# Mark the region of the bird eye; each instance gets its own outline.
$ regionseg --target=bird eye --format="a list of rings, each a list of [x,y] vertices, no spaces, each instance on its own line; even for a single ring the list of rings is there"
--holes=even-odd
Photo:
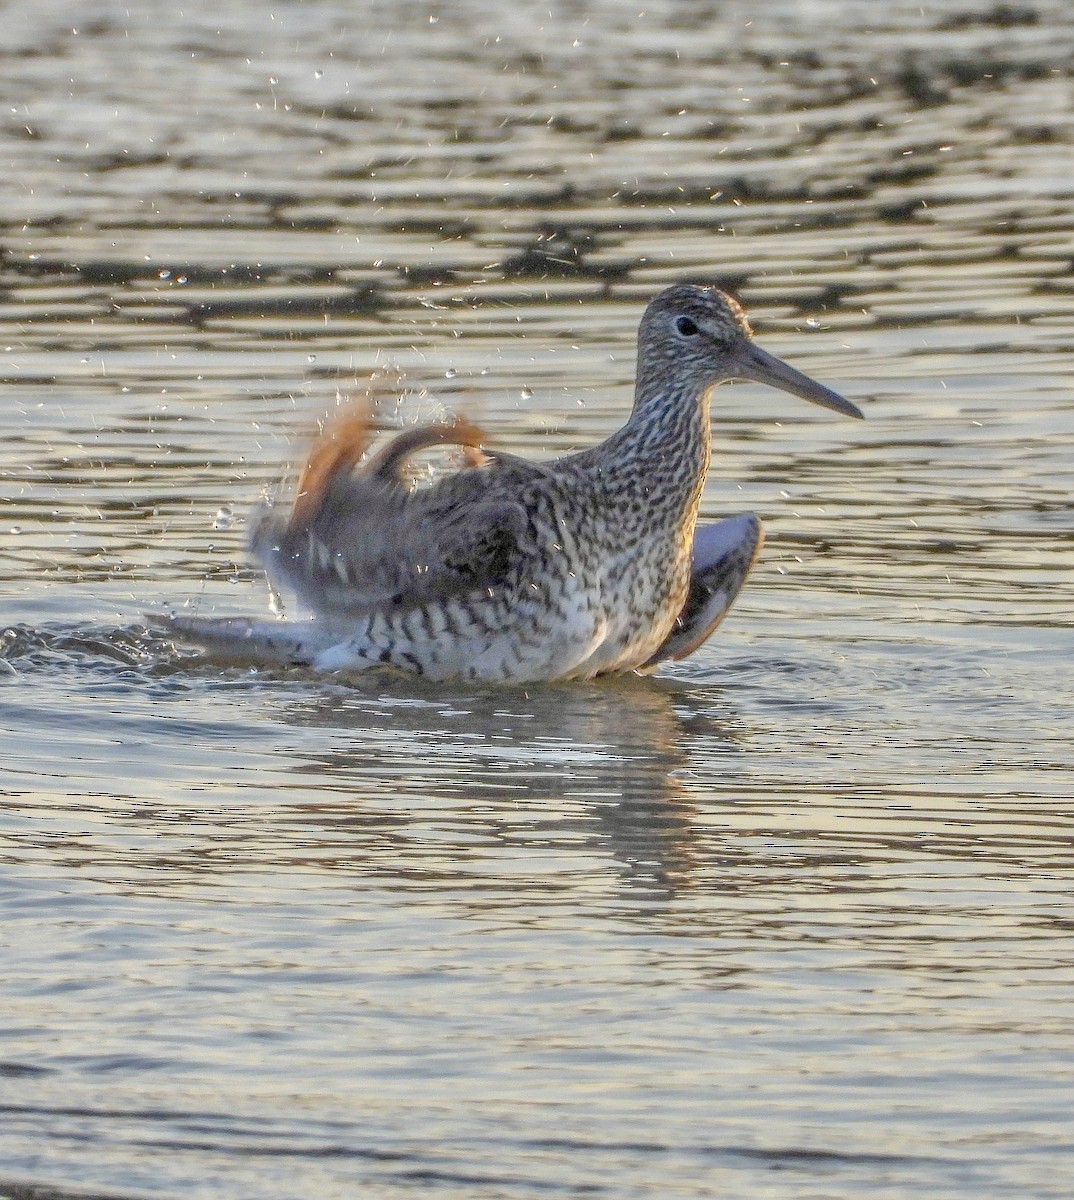
[[[692,336],[697,335],[700,331],[698,326],[693,319],[686,316],[681,316],[676,319],[675,326],[680,335],[687,336]]]

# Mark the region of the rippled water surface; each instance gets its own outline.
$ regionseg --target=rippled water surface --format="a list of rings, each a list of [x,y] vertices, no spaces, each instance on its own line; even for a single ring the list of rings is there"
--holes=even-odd
[[[1074,278],[1074,20],[1066,3],[729,2],[373,3],[15,3],[0,10],[0,853],[0,1189],[5,1195],[564,1197],[1068,1197],[1074,1161],[1074,858],[1071,670]],[[751,583],[712,642],[652,678],[501,691],[222,668],[168,643],[146,621],[173,607],[222,614],[267,612],[267,589],[244,555],[244,515],[325,411],[381,370],[403,375],[405,396],[380,406],[387,426],[463,408],[506,449],[540,458],[594,443],[626,416],[640,308],[658,288],[680,277],[719,281],[744,299],[765,346],[861,403],[869,419],[856,424],[751,385],[719,390],[705,516],[755,510],[770,536]]]

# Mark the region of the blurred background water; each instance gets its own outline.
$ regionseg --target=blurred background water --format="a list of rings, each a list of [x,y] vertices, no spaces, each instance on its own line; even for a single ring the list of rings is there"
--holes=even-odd
[[[907,4],[825,0],[455,3],[240,1],[227,5],[12,0],[0,9],[0,1001],[0,1190],[7,1196],[428,1196],[1068,1197],[1074,1156],[1074,944],[1071,699],[1074,16],[1062,0]],[[746,384],[719,390],[704,517],[755,510],[770,532],[763,559],[717,638],[654,678],[504,691],[225,669],[173,647],[145,623],[171,606],[219,614],[266,611],[266,588],[243,553],[244,515],[323,413],[381,369],[404,375],[405,398],[381,407],[387,426],[464,408],[502,448],[540,458],[591,444],[621,424],[629,405],[636,323],[647,298],[678,278],[711,279],[743,298],[765,346],[863,405],[860,425]]]

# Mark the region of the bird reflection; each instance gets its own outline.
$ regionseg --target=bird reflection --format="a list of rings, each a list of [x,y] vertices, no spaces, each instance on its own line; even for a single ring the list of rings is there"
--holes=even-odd
[[[696,804],[689,785],[691,753],[703,753],[709,770],[715,756],[735,760],[748,733],[718,689],[678,685],[674,679],[625,678],[601,684],[573,684],[535,689],[490,689],[445,694],[442,688],[415,694],[412,679],[396,693],[336,690],[307,696],[284,710],[287,723],[332,730],[334,746],[293,767],[319,790],[302,801],[303,816],[339,836],[336,845],[354,868],[386,875],[419,868],[429,884],[454,884],[471,865],[457,855],[444,855],[442,840],[431,854],[419,843],[434,809],[438,826],[448,820],[480,858],[490,841],[502,849],[576,850],[580,842],[602,861],[615,863],[623,888],[648,902],[669,898],[690,883],[697,857],[694,852]],[[521,877],[511,883],[523,890],[543,883]]]

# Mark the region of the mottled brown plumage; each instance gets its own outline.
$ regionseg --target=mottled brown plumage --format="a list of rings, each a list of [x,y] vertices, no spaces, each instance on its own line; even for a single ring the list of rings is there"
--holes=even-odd
[[[709,397],[715,384],[732,377],[754,378],[849,415],[862,415],[852,404],[757,348],[739,305],[716,289],[677,284],[652,300],[641,321],[635,403],[627,423],[602,445],[546,463],[532,463],[485,447],[480,431],[462,420],[405,431],[371,453],[368,409],[349,408],[312,446],[292,505],[269,505],[255,521],[250,543],[275,585],[295,591],[316,616],[312,621],[271,623],[175,619],[175,629],[217,651],[352,670],[384,663],[441,679],[454,677],[517,682],[653,669],[659,662],[691,653],[712,632],[741,586],[762,541],[761,524],[750,514],[694,530],[710,454]],[[446,444],[463,448],[461,467],[425,488],[409,486],[404,468],[416,452]]]

